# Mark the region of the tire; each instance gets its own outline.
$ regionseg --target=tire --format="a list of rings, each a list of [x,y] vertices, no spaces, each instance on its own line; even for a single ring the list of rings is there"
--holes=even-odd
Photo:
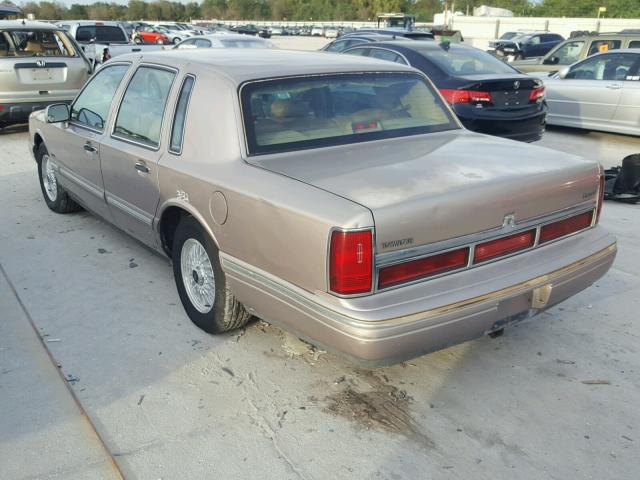
[[[165,42],[161,39],[157,39],[155,43],[159,45],[163,45],[164,43]]]
[[[39,147],[36,153],[40,186],[45,201],[50,210],[60,214],[69,213],[81,210],[81,208],[58,183],[56,174],[52,167],[46,146],[42,143]]]
[[[177,289],[184,308],[191,321],[197,326],[208,333],[220,333],[242,327],[248,322],[251,316],[244,307],[235,297],[226,284],[226,278],[219,261],[219,251],[214,242],[193,217],[185,216],[180,220],[174,237],[172,249],[174,275]],[[213,284],[213,288],[202,288],[207,283]],[[192,268],[191,263],[195,264]]]
[[[176,45],[181,42],[180,38],[176,37],[173,40],[173,44]]]

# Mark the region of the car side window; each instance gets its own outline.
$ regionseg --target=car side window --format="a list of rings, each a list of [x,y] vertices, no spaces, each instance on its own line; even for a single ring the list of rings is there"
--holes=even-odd
[[[346,54],[362,56],[368,56],[369,53],[371,49],[369,48],[354,48],[347,51],[345,52]]]
[[[640,48],[640,41],[631,41],[629,44],[628,48]]]
[[[541,39],[539,35],[534,35],[536,36],[532,36],[527,43],[531,44],[536,45],[541,43]]]
[[[596,40],[591,43],[587,56],[590,56],[597,53],[602,53],[610,50],[617,49],[621,47],[621,40]]]
[[[128,85],[120,105],[113,132],[115,137],[142,144],[156,149],[160,143],[161,127],[167,101],[176,73],[172,71],[150,66],[141,66],[134,74]]]
[[[211,43],[209,40],[203,39],[196,39],[194,42],[196,48],[211,48]]]
[[[340,40],[332,43],[327,47],[326,51],[333,52],[339,52],[341,51],[348,46],[348,44],[346,40]]]
[[[636,61],[636,55],[619,53],[618,54],[600,55],[590,58],[577,65],[571,69],[565,78],[572,79],[597,80],[625,80],[628,74]]]
[[[580,59],[580,53],[581,53],[585,43],[584,41],[573,41],[564,44],[555,51],[552,55],[553,57],[558,58],[558,63],[562,65],[570,65],[576,62]]]
[[[371,50],[370,57],[390,61],[397,63],[406,64],[402,57],[396,53],[388,50],[373,48]]]
[[[179,154],[181,153],[184,133],[184,129],[188,104],[195,80],[193,76],[189,75],[185,77],[177,102],[173,122],[169,150],[174,153]]]
[[[180,43],[177,47],[177,49],[192,49],[197,47],[194,45],[195,39],[189,39]]]
[[[125,74],[129,68],[130,64],[116,64],[102,67],[92,78],[74,102],[71,108],[71,120],[76,123],[95,129],[102,131],[114,96]]]

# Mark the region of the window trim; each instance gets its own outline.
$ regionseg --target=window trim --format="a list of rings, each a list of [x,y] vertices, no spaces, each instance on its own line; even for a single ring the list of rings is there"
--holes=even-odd
[[[409,61],[406,56],[398,51],[383,47],[373,46],[367,46],[370,50],[367,56],[369,58],[373,58],[378,60],[382,60],[391,62],[391,60],[387,60],[371,56],[371,52],[374,50],[380,50],[390,52],[400,57],[405,61],[404,66],[408,66],[410,67],[413,65]],[[400,65],[404,64],[400,64],[394,60],[393,62]],[[358,47],[353,47],[356,48]]]
[[[184,76],[177,94],[174,111],[173,113],[171,130],[169,136],[168,149],[169,153],[177,156],[181,156],[183,149],[184,135],[188,113],[190,105],[190,99],[194,90],[196,81],[196,75],[188,73]],[[180,97],[186,82],[189,78],[193,79],[192,87],[188,94],[186,107],[183,121],[182,134],[180,140],[180,145],[178,150],[172,149],[171,143],[176,123],[176,117],[179,105]]]
[[[160,130],[160,136],[157,147],[141,142],[123,137],[115,133],[117,120],[127,91],[133,79],[138,71],[142,68],[149,68],[167,71],[174,73],[174,77],[170,86],[167,98],[167,103],[172,93],[174,84],[179,72],[178,69],[164,65],[151,63],[140,63],[135,70],[133,74],[131,74],[119,100],[115,117],[113,120],[110,134],[110,138],[144,148],[148,150],[156,152],[159,151],[162,144],[164,127],[167,109],[166,105],[162,115]]]
[[[284,153],[310,150],[320,148],[342,147],[343,146],[354,145],[361,142],[349,142],[333,144],[328,147],[321,145],[313,145],[302,148],[289,148],[278,150],[271,152],[254,152],[251,148],[245,116],[244,88],[250,85],[279,81],[314,78],[345,76],[366,74],[370,75],[383,74],[414,75],[420,77],[427,87],[435,92],[437,97],[441,99],[444,107],[445,112],[449,118],[451,128],[402,136],[396,136],[379,138],[375,138],[367,141],[376,141],[402,138],[408,136],[426,135],[442,131],[459,130],[464,128],[462,124],[455,113],[447,103],[441,97],[437,88],[434,84],[425,74],[420,71],[412,70],[391,69],[387,70],[362,70],[342,72],[290,75],[265,78],[245,81],[237,88],[238,100],[240,111],[240,118],[244,139],[244,158],[259,157],[265,157]],[[393,62],[388,63],[400,66],[401,65]]]
[[[82,123],[71,120],[71,113],[76,102],[85,90],[92,82],[95,77],[106,69],[116,66],[128,66],[114,93],[113,98],[115,99],[118,92],[121,87],[123,81],[129,72],[132,62],[122,61],[115,61],[117,62],[110,63],[99,69],[85,84],[71,103],[69,107],[70,118],[69,123],[74,126],[96,133],[101,134],[105,132],[106,128],[109,123],[109,119],[113,102],[113,99],[107,113],[107,117],[105,120],[104,126],[102,130],[94,128]]]

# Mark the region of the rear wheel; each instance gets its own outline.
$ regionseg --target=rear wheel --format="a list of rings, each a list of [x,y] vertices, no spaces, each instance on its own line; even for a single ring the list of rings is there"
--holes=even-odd
[[[220,333],[241,327],[249,321],[250,315],[235,297],[226,284],[226,278],[219,261],[219,252],[215,244],[193,217],[186,215],[180,222],[176,230],[172,247],[173,267],[177,289],[184,308],[190,319],[200,328],[210,333]]]
[[[179,43],[181,41],[180,38],[177,37],[173,39],[173,44],[175,45]]]
[[[57,213],[68,213],[80,210],[81,208],[58,183],[56,173],[47,150],[43,142],[39,147],[36,153],[36,157],[38,162],[38,168],[40,184],[44,199],[48,207],[53,211]]]

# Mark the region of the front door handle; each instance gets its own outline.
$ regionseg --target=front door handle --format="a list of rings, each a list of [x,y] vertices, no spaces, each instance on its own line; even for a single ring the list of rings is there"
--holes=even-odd
[[[139,172],[147,174],[151,171],[150,170],[148,166],[141,162],[137,162],[135,165],[135,169]]]
[[[606,88],[614,90],[622,88],[620,84],[608,84],[610,85],[606,85]]]
[[[87,142],[87,143],[84,144],[83,149],[88,152],[94,153],[97,152],[97,147],[93,146],[92,144]]]

